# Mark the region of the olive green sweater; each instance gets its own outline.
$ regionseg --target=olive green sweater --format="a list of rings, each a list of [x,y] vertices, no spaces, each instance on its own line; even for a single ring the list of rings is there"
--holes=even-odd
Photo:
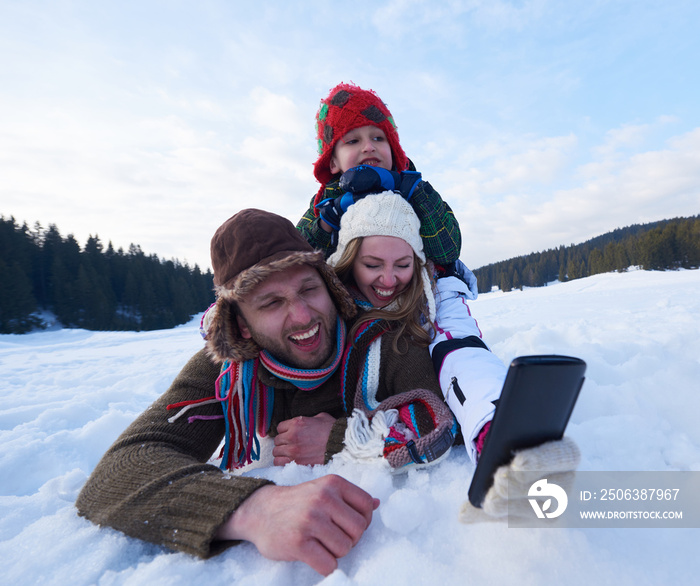
[[[248,496],[270,481],[226,474],[216,466],[207,463],[224,438],[224,419],[187,421],[186,415],[169,424],[167,405],[183,401],[190,401],[212,396],[220,369],[203,350],[193,356],[178,375],[168,390],[130,425],[104,455],[83,488],[76,502],[79,514],[98,524],[115,528],[130,536],[205,558],[216,555],[234,543],[213,540],[216,531]],[[325,411],[337,418],[326,447],[326,461],[341,450],[347,421],[339,391],[338,371],[320,387],[312,391],[301,391],[260,368],[260,378],[275,389],[271,435],[275,434],[277,423],[298,416],[312,416]],[[411,389],[426,388],[442,397],[427,348],[410,347],[407,354],[399,356],[391,350],[391,341],[383,339],[378,401]],[[222,415],[220,403],[196,408],[197,415]]]

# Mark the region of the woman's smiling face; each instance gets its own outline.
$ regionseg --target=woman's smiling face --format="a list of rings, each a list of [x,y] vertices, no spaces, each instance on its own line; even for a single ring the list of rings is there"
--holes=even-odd
[[[390,303],[409,286],[414,270],[414,252],[410,245],[403,239],[391,236],[370,236],[364,238],[353,263],[353,276],[357,287],[366,299],[375,307],[384,307]]]

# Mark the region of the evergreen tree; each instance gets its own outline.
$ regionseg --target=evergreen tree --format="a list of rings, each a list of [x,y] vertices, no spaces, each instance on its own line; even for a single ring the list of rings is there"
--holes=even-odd
[[[505,271],[501,273],[500,284],[500,289],[504,292],[508,292],[512,290],[512,286],[510,276]]]
[[[595,249],[590,252],[589,258],[589,274],[593,275],[602,273],[606,272],[605,270],[603,253],[599,249]]]
[[[17,261],[12,261],[8,264],[0,257],[0,332],[9,333],[23,333],[30,330],[37,325],[38,321],[31,316],[36,309],[36,301],[33,295],[31,281],[25,271]]]
[[[559,265],[559,266],[558,280],[561,282],[565,282],[567,279],[567,266],[563,263]]]
[[[518,273],[517,269],[513,269],[512,284],[512,288],[516,289],[516,288],[522,291],[522,284],[519,273]]]

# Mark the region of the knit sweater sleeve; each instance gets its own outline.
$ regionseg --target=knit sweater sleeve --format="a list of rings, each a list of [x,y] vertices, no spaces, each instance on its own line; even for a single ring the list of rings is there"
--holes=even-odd
[[[130,425],[104,455],[83,488],[76,502],[79,514],[98,524],[112,527],[130,536],[205,558],[215,555],[237,542],[214,542],[215,532],[248,496],[269,481],[245,477],[230,477],[215,466],[206,463],[223,438],[224,428],[223,420],[195,420],[190,424],[186,415],[171,423],[167,421],[175,412],[165,410],[169,404],[206,398],[214,395],[214,383],[219,373],[219,366],[213,363],[202,350],[191,359],[175,379],[170,388]],[[214,416],[222,413],[219,403],[197,407],[190,414]]]
[[[349,418],[345,417],[339,417],[335,422],[332,427],[326,447],[326,451],[324,457],[324,464],[328,463],[333,457],[335,455],[344,449],[344,440]]]
[[[385,336],[386,340],[382,339],[380,381],[380,388],[378,392],[378,398],[382,400],[390,396],[420,388],[432,391],[439,399],[443,398],[428,349],[412,344],[408,346],[406,353],[398,354],[393,350],[390,336]]]

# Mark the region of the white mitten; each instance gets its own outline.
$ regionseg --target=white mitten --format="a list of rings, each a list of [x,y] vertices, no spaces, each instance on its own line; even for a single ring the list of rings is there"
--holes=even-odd
[[[494,483],[487,493],[481,508],[474,507],[469,501],[465,502],[460,511],[459,520],[464,523],[482,522],[503,519],[508,515],[521,516],[532,516],[533,510],[528,501],[528,492],[533,483],[545,476],[550,480],[563,487],[570,487],[573,483],[574,473],[580,462],[580,451],[572,439],[565,437],[560,440],[552,441],[518,452],[510,463],[498,468],[494,476]]]

